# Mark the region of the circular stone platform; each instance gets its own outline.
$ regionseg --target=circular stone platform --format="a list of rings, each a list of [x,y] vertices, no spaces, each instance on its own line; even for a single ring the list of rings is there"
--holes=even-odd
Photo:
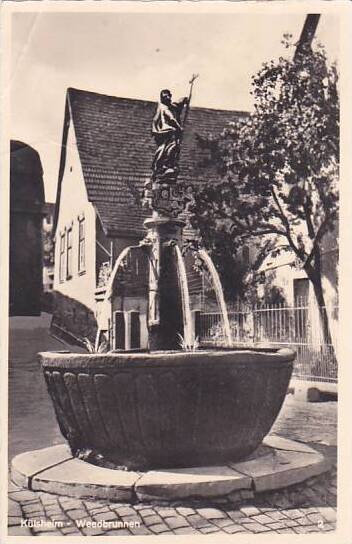
[[[242,461],[220,466],[154,470],[139,472],[116,470],[98,467],[72,457],[69,447],[65,444],[28,452],[18,455],[11,462],[11,479],[18,485],[33,490],[81,498],[90,498],[129,501],[171,500],[201,497],[217,497],[236,494],[246,490],[261,492],[283,488],[300,482],[329,470],[330,465],[324,456],[304,444],[272,435],[265,438],[261,446],[250,456]]]

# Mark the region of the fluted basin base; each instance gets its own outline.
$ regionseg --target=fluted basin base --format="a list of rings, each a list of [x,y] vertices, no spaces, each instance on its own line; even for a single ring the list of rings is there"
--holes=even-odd
[[[88,354],[44,353],[40,354],[45,377],[62,434],[68,441],[73,455],[109,468],[126,468],[130,470],[144,470],[150,468],[186,467],[212,465],[239,460],[249,455],[257,448],[272,426],[281,408],[292,372],[292,365],[295,355],[291,350],[231,350],[216,351],[134,353]]]

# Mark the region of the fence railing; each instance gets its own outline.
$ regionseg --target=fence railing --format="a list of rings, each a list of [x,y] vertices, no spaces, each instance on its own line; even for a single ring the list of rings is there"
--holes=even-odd
[[[294,366],[294,375],[301,378],[337,382],[337,365],[336,360],[338,308],[334,307],[324,308],[328,318],[330,333],[332,341],[328,344],[324,337],[319,309],[305,300],[301,300],[296,306],[290,307],[280,304],[271,306],[265,305],[250,307],[239,307],[229,312],[229,318],[233,343],[238,345],[259,344],[271,344],[277,346],[290,347],[296,351],[296,358]],[[202,344],[210,343],[224,346],[225,338],[222,316],[218,312],[199,313],[197,336]]]

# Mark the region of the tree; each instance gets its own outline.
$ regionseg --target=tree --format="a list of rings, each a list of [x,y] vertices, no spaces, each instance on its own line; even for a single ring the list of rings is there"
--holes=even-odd
[[[210,151],[209,161],[217,165],[219,176],[217,183],[210,185],[205,184],[196,192],[191,210],[191,222],[198,230],[205,245],[213,244],[216,238],[221,247],[222,232],[231,233],[233,250],[249,241],[258,241],[263,253],[287,251],[292,251],[312,284],[319,309],[325,341],[331,345],[331,338],[322,285],[322,238],[336,226],[338,215],[339,106],[337,83],[338,79],[336,66],[328,64],[324,48],[318,45],[313,49],[304,45],[295,59],[282,58],[263,64],[261,69],[252,79],[252,92],[254,99],[254,112],[249,116],[227,126],[219,138],[199,139],[199,144]],[[285,35],[283,42],[287,48],[292,47],[289,35]]]

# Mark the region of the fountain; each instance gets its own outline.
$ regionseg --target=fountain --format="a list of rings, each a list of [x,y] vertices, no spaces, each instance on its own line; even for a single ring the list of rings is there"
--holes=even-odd
[[[258,448],[276,418],[285,397],[292,370],[293,352],[287,349],[276,350],[236,349],[231,345],[231,332],[219,276],[208,254],[202,250],[199,255],[210,272],[222,314],[227,346],[222,349],[196,349],[186,272],[181,250],[183,222],[179,216],[185,210],[190,190],[178,182],[178,160],[181,144],[181,113],[190,106],[186,98],[179,104],[171,103],[171,92],[164,90],[161,94],[161,102],[153,122],[153,130],[157,146],[151,180],[146,184],[144,198],[153,215],[145,221],[146,235],[138,248],[149,262],[148,294],[148,350],[99,354],[80,354],[44,353],[40,355],[45,377],[62,434],[67,439],[73,455],[99,465],[132,470],[167,467],[188,467],[222,463],[242,459]],[[117,276],[125,258],[135,247],[125,249],[115,263],[106,292],[104,303],[108,303]],[[96,346],[102,332],[98,329]]]

